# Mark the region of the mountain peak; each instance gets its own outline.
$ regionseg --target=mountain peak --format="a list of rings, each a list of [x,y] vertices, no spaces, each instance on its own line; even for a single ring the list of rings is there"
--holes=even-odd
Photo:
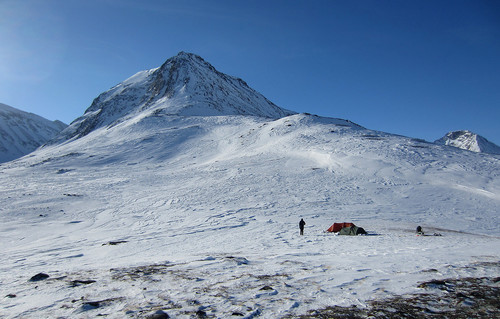
[[[461,130],[457,131],[453,131],[448,133],[442,138],[435,141],[435,143],[443,145],[447,145],[475,152],[495,154],[500,154],[500,147],[483,137],[468,130]]]
[[[55,136],[67,126],[67,125],[58,120],[52,121],[35,114],[23,111],[13,107],[0,103],[0,163],[6,162],[23,156],[31,152]]]
[[[230,76],[220,72],[198,55],[181,51],[175,56],[170,58],[158,68],[139,72],[98,96],[84,114],[72,123],[55,142],[85,136],[95,129],[124,121],[145,112],[170,115],[189,116],[245,115],[272,118],[279,118],[296,113],[279,107],[248,86],[246,82],[238,78]]]
[[[169,70],[172,65],[178,67],[206,68],[215,72],[217,72],[214,67],[207,62],[200,56],[193,53],[190,53],[182,51],[177,54],[177,55],[170,58],[165,61],[159,69],[163,71]]]
[[[208,64],[202,57],[196,54],[188,52],[182,51],[180,51],[177,55],[170,58],[166,61],[171,60],[176,60],[195,61],[203,61],[203,62]]]

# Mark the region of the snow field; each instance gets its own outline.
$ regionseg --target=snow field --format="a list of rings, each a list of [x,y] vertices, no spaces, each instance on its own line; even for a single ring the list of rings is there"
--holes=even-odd
[[[3,295],[16,294],[16,298],[3,298],[0,316],[15,318],[35,316],[90,318],[102,313],[111,318],[140,317],[161,309],[174,318],[190,318],[200,311],[218,318],[234,316],[272,318],[305,313],[309,310],[334,305],[364,307],[366,300],[422,291],[417,285],[421,281],[444,278],[499,276],[498,262],[500,253],[498,219],[500,194],[499,159],[363,129],[344,121],[297,114],[277,121],[248,117],[175,117],[156,114],[94,131],[85,137],[63,145],[46,147],[20,160],[0,165],[1,186],[0,231],[0,281]],[[368,236],[344,237],[323,233],[332,223],[350,221],[368,231]],[[34,283],[27,280],[39,272],[49,273],[50,279]],[[443,236],[415,236],[414,229],[420,224],[428,234],[439,233]],[[297,234],[300,217],[307,222],[304,237]],[[85,284],[73,283],[78,280],[95,282]]]

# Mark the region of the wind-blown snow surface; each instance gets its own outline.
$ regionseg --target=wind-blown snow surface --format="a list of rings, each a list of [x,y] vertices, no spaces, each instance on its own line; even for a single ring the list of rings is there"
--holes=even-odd
[[[31,152],[52,138],[64,129],[67,125],[59,121],[51,121],[32,113],[28,113],[4,104],[0,103],[0,163],[9,161],[25,155]]]
[[[305,313],[309,310],[335,305],[365,305],[366,300],[422,291],[416,284],[422,280],[470,276],[499,276],[499,267],[486,267],[500,260],[499,218],[500,198],[500,160],[497,156],[474,153],[365,129],[346,121],[299,114],[276,120],[258,117],[238,116],[186,117],[142,112],[111,128],[102,127],[83,137],[64,144],[45,147],[24,158],[0,166],[0,250],[0,280],[3,296],[0,314],[6,318],[37,317],[61,317],[84,318],[106,315],[110,318],[143,317],[161,309],[174,319],[205,315],[222,318],[234,316],[272,318]],[[368,230],[369,236],[337,236],[323,232],[334,222],[352,222]],[[51,278],[38,282],[28,282],[28,278],[40,272],[47,273]],[[414,230],[418,224],[429,234],[437,232],[443,236],[415,236]],[[301,217],[307,222],[304,236],[299,236],[298,224]]]

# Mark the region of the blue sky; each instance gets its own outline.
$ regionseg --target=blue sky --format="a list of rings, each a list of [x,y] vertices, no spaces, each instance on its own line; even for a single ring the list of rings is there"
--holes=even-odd
[[[186,0],[180,1],[82,0],[0,0],[0,102],[53,120],[58,119],[69,123],[83,113],[97,95],[139,71],[160,66],[165,60],[181,51],[197,53],[222,72],[244,79],[249,85],[280,106],[291,110],[347,119],[369,128],[433,141],[451,130],[470,129],[500,146],[500,1],[471,0],[393,1],[320,1],[230,1]]]

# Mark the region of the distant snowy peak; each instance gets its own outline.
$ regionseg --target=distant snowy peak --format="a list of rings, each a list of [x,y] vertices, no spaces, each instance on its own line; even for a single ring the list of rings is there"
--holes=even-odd
[[[447,145],[475,152],[495,154],[500,154],[500,147],[481,136],[467,130],[463,130],[461,131],[456,131],[447,133],[444,137],[435,141],[435,143],[443,145]]]
[[[74,121],[61,137],[60,140],[83,136],[100,127],[108,126],[125,120],[143,112],[190,116],[241,115],[247,115],[271,118],[280,118],[295,113],[279,107],[251,88],[242,80],[217,71],[214,67],[197,55],[181,51],[177,56],[168,59],[161,67],[145,71],[141,71],[98,96],[82,116]]]
[[[9,161],[25,155],[33,151],[40,146],[45,143],[68,126],[60,121],[51,121],[32,113],[28,113],[4,104],[0,104],[0,163]]]

